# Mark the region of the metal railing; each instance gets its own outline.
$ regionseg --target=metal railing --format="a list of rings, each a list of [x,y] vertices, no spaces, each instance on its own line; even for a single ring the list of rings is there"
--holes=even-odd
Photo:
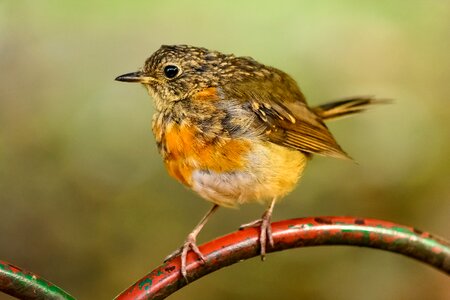
[[[344,245],[375,248],[401,254],[425,263],[445,273],[450,274],[450,243],[440,238],[414,228],[385,221],[373,219],[348,217],[310,217],[288,220],[272,223],[272,229],[274,241],[274,248],[268,248],[268,253],[299,247],[331,245]],[[164,263],[142,278],[119,295],[114,299],[163,299],[189,283],[210,273],[240,261],[254,257],[259,255],[258,228],[248,228],[224,236],[209,242],[199,247],[206,259],[204,263],[193,253],[188,253],[187,264],[187,282],[180,274],[180,258],[176,257]],[[6,293],[21,299],[76,299],[58,287],[34,274],[4,262],[0,262],[0,290]]]

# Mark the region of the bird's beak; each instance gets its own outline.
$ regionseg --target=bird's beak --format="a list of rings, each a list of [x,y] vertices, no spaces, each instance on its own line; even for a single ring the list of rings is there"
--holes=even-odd
[[[155,79],[151,77],[145,76],[144,77],[141,71],[136,71],[138,72],[134,72],[121,75],[115,78],[116,81],[127,82],[147,83],[148,83],[151,81],[155,81]]]

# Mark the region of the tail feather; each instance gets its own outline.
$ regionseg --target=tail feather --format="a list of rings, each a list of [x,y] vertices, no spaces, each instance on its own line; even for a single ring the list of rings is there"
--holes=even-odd
[[[354,98],[345,99],[317,106],[312,108],[312,111],[324,120],[330,120],[354,114],[359,113],[366,110],[370,106],[376,104],[381,104],[391,102],[389,100],[377,99],[370,97],[356,97]]]

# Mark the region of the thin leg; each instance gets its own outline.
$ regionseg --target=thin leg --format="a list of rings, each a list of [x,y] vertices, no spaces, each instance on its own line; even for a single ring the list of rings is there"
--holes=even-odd
[[[260,228],[260,235],[259,239],[261,248],[261,258],[264,262],[265,258],[267,245],[267,239],[273,248],[274,244],[271,227],[270,223],[273,210],[276,201],[275,197],[271,202],[269,206],[260,219],[240,226],[240,229],[259,226]]]
[[[181,272],[183,277],[187,280],[186,262],[187,256],[188,251],[191,250],[198,255],[198,256],[204,263],[205,258],[201,252],[196,244],[196,240],[197,236],[212,215],[219,207],[216,203],[205,215],[198,224],[193,230],[187,237],[182,247],[167,257],[165,260],[166,261],[181,253]]]

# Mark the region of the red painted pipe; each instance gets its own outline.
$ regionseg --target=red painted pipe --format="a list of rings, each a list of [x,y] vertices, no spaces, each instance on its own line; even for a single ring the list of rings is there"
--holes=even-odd
[[[450,243],[444,240],[413,228],[385,221],[370,219],[347,217],[315,217],[289,220],[273,223],[272,228],[275,245],[271,249],[269,245],[268,253],[291,248],[310,246],[329,245],[345,245],[362,246],[380,249],[402,254],[428,264],[450,275]],[[194,253],[189,253],[187,259],[188,282],[192,282],[208,274],[231,264],[259,255],[258,228],[248,228],[222,237],[202,245],[200,249],[206,258],[206,262],[202,263]],[[116,299],[124,300],[163,299],[187,284],[180,273],[180,257],[175,257],[155,269],[119,295]]]
[[[376,248],[402,254],[428,264],[450,275],[450,244],[444,240],[413,228],[380,220],[344,217],[317,217],[283,221],[272,224],[275,246],[267,252],[273,252],[296,247],[328,245],[350,245]],[[249,228],[217,239],[200,247],[206,258],[206,263],[202,264],[192,252],[188,256],[188,278],[190,282],[219,269],[245,259],[259,255],[258,229]],[[55,285],[30,272],[0,261],[0,291],[22,299],[75,299]],[[180,274],[180,257],[175,257],[148,274],[120,295],[115,299],[163,299],[187,284]]]

